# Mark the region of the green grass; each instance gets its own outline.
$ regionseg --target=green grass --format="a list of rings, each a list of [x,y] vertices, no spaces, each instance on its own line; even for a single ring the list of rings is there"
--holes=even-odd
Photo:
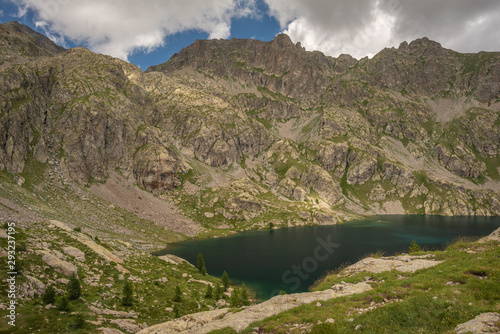
[[[32,97],[31,96],[27,96],[23,98],[18,100],[13,100],[12,103],[12,110],[16,111],[17,110],[24,104],[29,103],[32,101]]]
[[[4,322],[0,322],[0,333],[96,333],[99,326],[86,322],[83,328],[77,328],[78,320],[76,313],[81,314],[85,320],[97,321],[99,317],[90,311],[89,305],[96,302],[101,304],[97,307],[129,312],[134,311],[137,315],[136,322],[151,325],[173,319],[173,313],[164,310],[174,305],[175,286],[179,286],[183,293],[181,302],[176,303],[182,315],[205,310],[209,310],[208,306],[215,306],[215,300],[205,297],[206,284],[188,281],[192,278],[220,284],[220,278],[200,274],[197,269],[186,263],[173,265],[147,253],[128,249],[123,252],[128,256],[119,255],[124,261],[123,266],[129,270],[130,274],[122,274],[115,267],[113,262],[109,264],[100,256],[70,236],[83,234],[75,231],[67,233],[56,228],[48,229],[46,223],[31,223],[28,230],[21,225],[16,226],[16,237],[18,244],[26,244],[29,251],[18,249],[17,255],[20,265],[17,283],[20,285],[27,281],[24,274],[29,274],[40,279],[44,283],[65,277],[42,262],[42,256],[33,252],[34,241],[49,243],[49,249],[63,252],[64,246],[73,246],[85,252],[86,262],[71,261],[78,266],[79,276],[82,288],[82,299],[70,302],[70,313],[61,313],[56,309],[46,309],[40,297],[18,301],[18,310],[17,326],[13,329]],[[121,302],[124,280],[128,277],[135,281],[139,278],[142,282],[132,282],[134,301],[132,306],[122,306]],[[114,239],[100,239],[99,244],[110,250],[114,251],[122,244],[114,242]],[[0,302],[7,303],[7,284],[4,280],[0,284]],[[97,277],[98,287],[86,283],[85,278]],[[65,285],[58,282],[55,288],[65,292]],[[6,248],[7,239],[1,238],[0,247]],[[102,315],[106,319],[114,319],[114,316]],[[164,283],[163,278],[168,278]]]

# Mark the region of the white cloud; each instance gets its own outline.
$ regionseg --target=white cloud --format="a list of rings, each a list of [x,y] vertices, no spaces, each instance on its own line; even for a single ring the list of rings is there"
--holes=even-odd
[[[348,53],[357,58],[374,55],[385,47],[396,46],[404,40],[409,41],[424,36],[442,43],[446,47],[465,52],[476,52],[482,50],[500,50],[500,0],[479,0],[475,1],[465,0],[350,0],[265,0],[270,9],[270,13],[278,20],[284,32],[288,34],[294,42],[300,42],[308,50],[318,50],[332,56]]]
[[[18,12],[12,16],[19,18],[20,18],[24,17],[27,13],[28,8],[26,7],[28,6],[21,6],[19,7],[18,8]]]
[[[148,0],[144,1],[130,0],[92,0],[80,1],[58,0],[15,0],[17,4],[21,3],[19,10],[33,9],[37,14],[38,21],[45,22],[44,31],[53,37],[58,36],[80,43],[84,43],[94,51],[115,56],[126,60],[129,55],[137,50],[149,51],[164,45],[165,36],[191,29],[203,31],[209,34],[210,38],[229,38],[231,18],[236,17],[248,16],[255,12],[255,2],[239,0],[191,0],[187,1],[169,0]]]

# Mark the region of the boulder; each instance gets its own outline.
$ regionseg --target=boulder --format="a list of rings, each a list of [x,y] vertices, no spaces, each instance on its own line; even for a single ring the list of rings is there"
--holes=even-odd
[[[81,262],[84,262],[85,260],[85,253],[82,251],[74,247],[70,246],[66,246],[62,248],[64,253],[75,258],[77,260]]]
[[[43,255],[41,259],[56,271],[66,276],[71,276],[73,275],[78,276],[78,270],[76,266],[66,261],[60,259],[46,250],[36,251]]]

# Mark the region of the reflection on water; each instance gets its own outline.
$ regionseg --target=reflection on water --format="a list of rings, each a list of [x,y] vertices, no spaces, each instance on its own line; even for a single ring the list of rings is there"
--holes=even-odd
[[[345,263],[353,263],[368,254],[381,250],[387,255],[407,251],[412,240],[427,249],[437,249],[461,236],[485,236],[500,226],[500,217],[450,217],[415,215],[399,215],[397,216],[380,216],[360,221],[330,226],[313,226],[261,231],[248,231],[229,237],[204,240],[191,240],[176,244],[158,255],[168,253],[183,257],[195,265],[198,253],[203,253],[209,275],[220,276],[225,269],[233,281],[244,283],[255,291],[259,299],[267,299],[281,290],[285,290],[289,293],[306,291],[311,284],[325,273],[334,269]]]

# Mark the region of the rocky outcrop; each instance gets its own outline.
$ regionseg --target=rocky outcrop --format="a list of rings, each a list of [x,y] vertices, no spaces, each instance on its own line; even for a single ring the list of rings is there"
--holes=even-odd
[[[375,171],[377,166],[377,161],[373,159],[363,159],[358,162],[350,166],[347,173],[347,183],[351,185],[360,184],[366,183],[371,178]]]
[[[439,144],[435,149],[435,154],[436,158],[440,161],[442,165],[452,172],[458,175],[463,177],[474,178],[478,178],[481,174],[486,168],[485,164],[470,157],[465,161],[459,158],[457,155],[453,154],[446,148]]]
[[[85,253],[83,252],[77,248],[70,246],[65,246],[67,247],[63,247],[62,249],[64,253],[73,257],[78,261],[83,262],[85,262]]]
[[[496,333],[500,332],[500,314],[496,312],[490,312],[488,313],[483,313],[479,315],[473,319],[465,323],[458,325],[455,329],[455,333],[460,334],[475,334],[492,333]]]
[[[38,253],[42,255],[42,260],[56,271],[66,276],[72,277],[73,275],[78,276],[78,270],[76,266],[64,260],[60,259],[46,250],[39,250]]]
[[[367,272],[378,273],[386,271],[397,270],[403,272],[414,272],[418,270],[429,268],[438,265],[444,261],[428,260],[431,255],[414,256],[404,255],[393,257],[383,258],[375,258],[369,257],[359,261],[343,270],[342,275],[348,275],[365,271]]]
[[[315,191],[329,204],[333,206],[343,203],[344,199],[343,198],[342,191],[338,183],[334,181],[331,175],[326,171],[318,166],[312,165],[304,172],[302,176],[302,180],[306,185],[310,187]]]
[[[179,159],[175,153],[163,147],[155,145],[147,145],[144,147],[139,149],[135,158],[134,175],[139,185],[145,189],[156,193],[160,193],[178,186],[180,185],[180,179],[178,173],[183,170],[180,165]]]

